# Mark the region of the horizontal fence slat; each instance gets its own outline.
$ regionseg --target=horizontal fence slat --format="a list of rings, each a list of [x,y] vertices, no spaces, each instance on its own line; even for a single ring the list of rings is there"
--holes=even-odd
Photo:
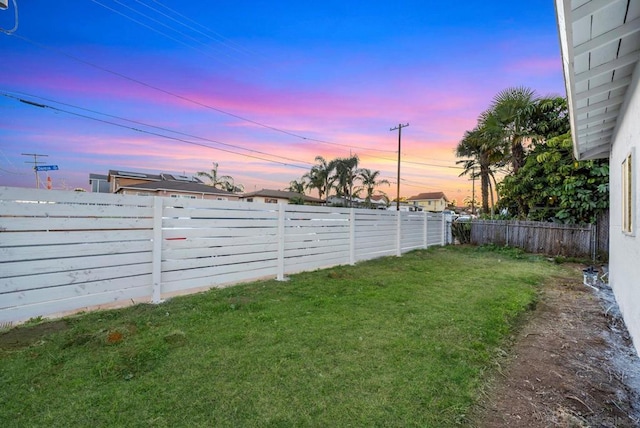
[[[122,290],[126,290],[132,288],[146,287],[151,292],[151,275],[141,275],[137,276],[114,279],[78,284],[70,284],[49,288],[42,288],[4,294],[0,300],[0,309],[5,308],[22,305],[28,305],[50,301],[62,300],[76,297]]]
[[[69,284],[77,284],[89,282],[94,282],[127,277],[143,275],[151,273],[151,263],[144,263],[135,265],[121,266],[116,269],[112,267],[108,267],[66,272],[61,272],[11,277],[0,277],[0,295],[4,293],[31,289],[61,286]]]
[[[106,306],[110,307],[114,304],[129,305],[133,303],[145,302],[149,301],[150,291],[150,287],[144,285],[143,287],[120,289],[103,293],[84,295],[62,300],[55,300],[29,305],[0,309],[0,323],[21,321],[45,315],[50,316],[84,310],[96,309],[102,306]]]
[[[147,240],[152,240],[152,234],[150,230],[120,230],[100,231],[90,230],[88,231],[55,231],[23,232],[0,232],[0,247],[34,246],[43,245],[70,244],[121,242],[124,246],[128,241]]]
[[[163,272],[163,282],[180,281],[195,278],[209,278],[210,283],[215,283],[217,276],[224,274],[254,270],[261,271],[261,274],[255,277],[270,275],[276,275],[277,262],[274,260],[265,260],[263,261],[248,262],[243,264],[224,265],[197,269],[191,269],[179,271],[173,271]]]
[[[95,256],[48,259],[40,260],[20,261],[0,263],[0,268],[8,274],[3,274],[3,277],[15,276],[32,275],[60,272],[76,272],[89,270],[95,268],[110,267],[115,269],[132,264],[151,263],[151,253],[150,251],[135,253],[101,255]]]
[[[84,230],[133,229],[148,229],[152,228],[152,218],[101,218],[97,217],[91,218],[86,217],[78,218],[60,218],[56,217],[34,218],[0,217],[0,233],[15,231],[62,231],[67,230],[71,231]]]

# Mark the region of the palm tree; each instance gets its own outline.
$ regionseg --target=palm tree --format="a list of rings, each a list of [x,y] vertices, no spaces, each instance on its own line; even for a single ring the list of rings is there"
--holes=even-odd
[[[359,159],[357,155],[354,155],[347,158],[337,158],[330,162],[330,164],[335,172],[333,178],[337,183],[336,189],[339,196],[346,197],[351,207],[352,203],[353,189],[355,181],[358,176],[358,169]]]
[[[287,191],[303,194],[306,186],[306,184],[303,177],[300,181],[296,180],[293,180],[289,183],[289,187],[285,188],[286,192]]]
[[[525,157],[524,142],[536,136],[532,122],[537,110],[537,106],[540,100],[532,89],[524,87],[512,87],[499,92],[494,98],[489,111],[485,120],[486,129],[490,128],[492,133],[502,132],[506,142],[509,147],[512,168],[514,175],[524,163]]]
[[[491,207],[494,207],[492,178],[495,184],[494,168],[504,157],[503,145],[499,135],[492,135],[490,130],[486,129],[484,119],[487,114],[483,114],[477,127],[471,131],[465,132],[464,136],[456,148],[456,156],[469,158],[456,162],[463,165],[464,169],[460,176],[469,174],[474,179],[480,176],[481,186],[482,210],[487,214],[489,211],[489,195],[491,195]]]
[[[373,171],[367,168],[363,168],[359,170],[358,176],[360,180],[362,185],[362,189],[366,191],[365,203],[367,207],[371,208],[371,199],[374,193],[375,188],[383,184],[390,185],[389,181],[385,179],[378,180],[379,174],[380,176],[380,171]]]
[[[331,162],[327,162],[322,156],[316,156],[315,160],[318,163],[312,167],[309,173],[306,173],[302,178],[307,180],[307,188],[312,189],[314,188],[318,190],[319,198],[322,199],[324,195],[329,196],[330,190],[333,184],[331,173],[333,169],[333,165]]]
[[[208,185],[212,186],[214,188],[230,191],[237,191],[235,190],[228,190],[231,189],[239,189],[238,191],[242,191],[244,187],[241,185],[234,185],[234,179],[230,176],[226,175],[220,176],[218,174],[218,163],[213,162],[213,168],[209,172],[205,171],[200,171],[195,174],[200,177],[206,177],[209,181]]]
[[[237,186],[234,182],[234,179],[228,176],[227,177],[231,180],[223,184],[223,189],[229,192],[236,193],[240,193],[244,191],[244,186],[241,184],[237,184]]]

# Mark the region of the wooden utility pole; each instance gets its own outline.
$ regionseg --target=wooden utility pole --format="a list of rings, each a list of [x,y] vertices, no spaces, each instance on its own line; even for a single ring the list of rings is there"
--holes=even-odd
[[[36,188],[39,189],[40,187],[40,183],[38,171],[37,166],[40,164],[45,163],[41,161],[38,161],[38,157],[48,157],[48,155],[42,154],[31,153],[31,154],[27,153],[23,153],[20,155],[27,156],[33,156],[33,161],[25,161],[25,163],[29,163],[33,164],[33,168],[35,173],[36,183]]]
[[[405,124],[400,124],[396,127],[390,129],[390,131],[398,130],[398,150],[397,173],[397,189],[396,208],[398,212],[400,209],[400,177],[401,155],[401,129],[409,126],[409,122]]]

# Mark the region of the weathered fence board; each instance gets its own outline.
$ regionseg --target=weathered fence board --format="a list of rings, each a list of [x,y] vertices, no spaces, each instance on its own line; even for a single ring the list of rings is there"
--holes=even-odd
[[[44,316],[108,305],[159,300],[167,296],[267,277],[283,279],[285,274],[349,263],[387,255],[398,255],[412,249],[444,244],[442,216],[435,214],[221,201],[195,200],[81,193],[0,187],[0,323],[21,321],[36,316]]]
[[[570,225],[542,222],[491,220],[474,220],[471,224],[471,243],[475,245],[495,244],[516,247],[532,253],[538,253],[555,256],[576,257],[593,257],[596,251],[596,238],[595,234],[596,228],[592,225]]]

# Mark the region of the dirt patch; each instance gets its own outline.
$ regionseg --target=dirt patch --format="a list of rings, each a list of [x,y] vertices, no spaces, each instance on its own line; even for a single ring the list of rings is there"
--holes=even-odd
[[[487,389],[475,419],[478,427],[640,427],[640,362],[622,322],[610,289],[603,285],[598,292],[582,284],[582,271],[577,267],[573,278],[555,278],[545,286],[541,300],[515,340],[514,347],[499,365],[497,380]]]
[[[0,350],[15,350],[27,347],[37,343],[47,336],[54,333],[67,329],[69,324],[64,320],[55,320],[57,321],[45,322],[31,326],[20,326],[3,333],[0,333]]]

